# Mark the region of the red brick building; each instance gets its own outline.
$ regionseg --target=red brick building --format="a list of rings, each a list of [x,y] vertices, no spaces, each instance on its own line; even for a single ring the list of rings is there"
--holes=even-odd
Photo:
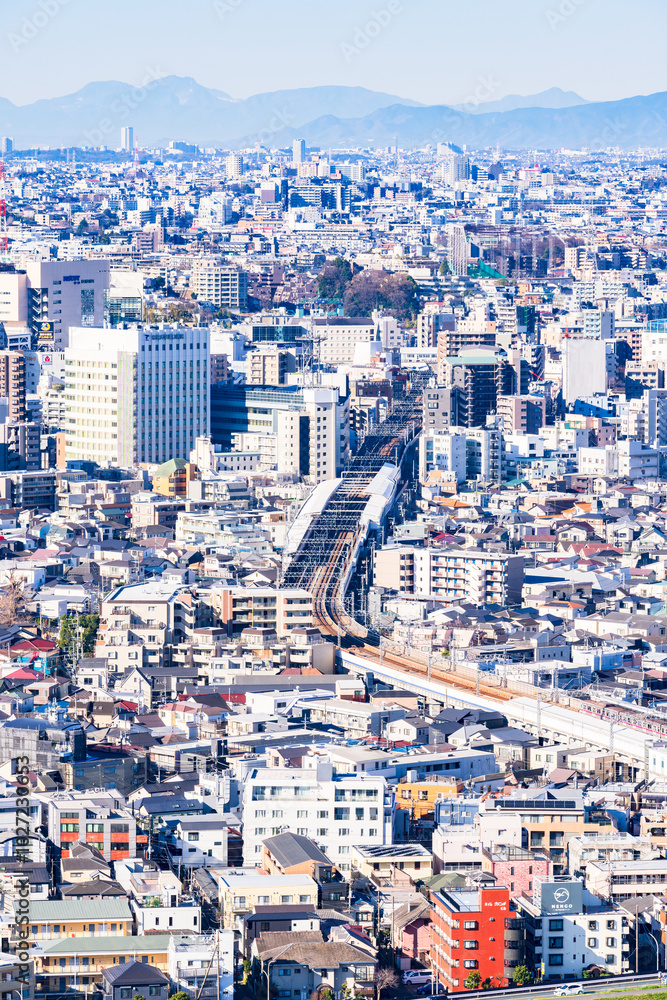
[[[492,987],[496,988],[507,985],[512,977],[514,967],[522,964],[524,951],[524,922],[511,907],[509,889],[500,885],[495,887],[454,889],[431,893],[431,962],[437,981],[451,992],[460,992],[466,989],[465,982],[471,974],[478,973],[482,983],[488,979]]]
[[[496,845],[490,849],[482,849],[482,870],[495,875],[497,885],[508,887],[511,899],[519,897],[524,893],[532,894],[534,879],[544,882],[550,881],[553,873],[551,860],[542,852],[528,850],[510,845]]]

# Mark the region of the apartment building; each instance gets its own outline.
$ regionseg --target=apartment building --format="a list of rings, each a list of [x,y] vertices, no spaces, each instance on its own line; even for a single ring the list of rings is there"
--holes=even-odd
[[[498,883],[507,887],[512,898],[520,896],[524,893],[530,894],[538,883],[547,881],[551,878],[552,866],[548,854],[543,851],[531,851],[512,844],[495,844],[488,848],[482,847],[482,870],[494,875]]]
[[[489,415],[496,413],[498,396],[511,395],[518,389],[516,371],[509,362],[505,352],[477,349],[464,349],[456,356],[447,356],[442,359],[442,372],[438,382],[446,387],[451,386],[460,386],[463,394],[462,408],[463,426],[470,428],[484,426]]]
[[[313,597],[308,591],[298,588],[285,588],[281,589],[240,587],[217,587],[211,594],[212,604],[222,627],[226,628],[231,637],[248,628],[272,629],[280,639],[289,636],[292,629],[313,628]]]
[[[416,347],[421,348],[431,348],[438,347],[439,338],[442,333],[443,343],[446,337],[455,332],[456,318],[454,314],[446,310],[441,303],[429,303],[417,317],[416,332]],[[447,354],[452,354],[456,351],[450,350]]]
[[[33,900],[30,905],[31,939],[36,942],[75,938],[118,936],[130,936],[132,932],[132,913],[126,899],[118,899],[106,898],[90,900],[81,899],[49,900]],[[12,937],[15,944],[18,940],[16,928],[12,928]],[[15,913],[18,913],[19,901],[14,902]]]
[[[436,344],[427,346],[437,346],[437,380],[440,387],[446,383],[447,359],[459,355],[462,351],[475,349],[494,350],[496,342],[496,334],[491,324],[476,323],[474,328],[464,321],[458,323],[457,328],[451,329],[449,323],[438,330]]]
[[[219,258],[194,258],[190,280],[190,288],[198,301],[209,303],[217,308],[227,308],[243,311],[247,310],[247,272],[235,265],[223,264]]]
[[[489,980],[491,986],[496,988],[508,985],[511,980],[514,968],[523,963],[523,921],[512,905],[508,887],[496,886],[477,889],[456,889],[431,893],[431,966],[437,982],[451,992],[461,992],[466,989],[465,982],[472,971],[480,975],[482,982]]]
[[[611,821],[604,811],[583,803],[582,791],[570,788],[562,789],[534,789],[517,790],[510,798],[500,796],[487,801],[486,806],[490,809],[495,807],[497,815],[502,815],[505,811],[519,813],[526,845],[530,850],[547,849],[553,862],[554,875],[563,875],[567,868],[567,848],[571,838],[586,833],[608,832],[611,827]]]
[[[325,319],[315,319],[312,326],[314,355],[323,364],[350,364],[354,361],[355,349],[358,344],[373,343],[380,340],[375,322],[370,318],[356,318],[330,317]]]
[[[388,545],[376,550],[374,557],[374,585],[421,597],[429,597],[453,603],[470,599],[479,605],[495,603],[519,602],[523,583],[523,557],[489,550],[451,546],[441,550],[435,547],[427,548],[404,545]]]
[[[570,838],[568,846],[569,873],[578,873],[586,871],[589,863],[599,862],[610,863],[657,859],[661,857],[661,846],[650,836],[637,837],[628,833],[614,830],[608,834],[586,835]]]
[[[592,966],[602,968],[612,976],[630,972],[628,921],[622,910],[609,908],[579,881],[566,878],[543,883],[533,896],[523,895],[516,902],[525,927],[526,965],[541,972],[546,980],[557,981],[582,977],[584,970]]]
[[[0,351],[0,397],[6,398],[8,403],[7,419],[13,422],[25,421],[27,413],[26,408],[26,363],[25,356],[22,352]]]
[[[153,934],[133,937],[117,932],[103,936],[97,933],[42,941],[39,951],[35,951],[35,973],[45,992],[58,993],[70,990],[86,995],[103,982],[103,971],[133,959],[148,963],[166,974],[168,967],[168,955],[172,934]],[[117,921],[110,922],[109,926],[118,925]],[[106,907],[107,900],[102,905]]]
[[[191,1000],[196,1000],[200,997],[209,998],[215,996],[219,988],[221,996],[234,996],[235,935],[233,931],[220,929],[216,934],[181,937],[174,935],[169,939],[168,958],[168,975],[173,988],[178,992],[185,992]]]
[[[348,738],[361,739],[371,736],[379,737],[383,734],[385,726],[390,722],[405,718],[407,711],[399,706],[389,706],[383,709],[378,705],[371,705],[332,698],[319,701],[308,701],[306,710],[309,714],[310,722],[340,727]]]
[[[382,845],[392,843],[394,810],[394,793],[388,789],[384,777],[366,775],[334,777],[332,763],[313,759],[308,767],[255,769],[247,777],[243,789],[244,817],[244,864],[256,864],[262,859],[263,839],[279,834],[286,828],[313,841],[341,871],[350,871],[351,849],[355,844]]]
[[[318,906],[318,885],[309,874],[265,874],[255,868],[246,869],[228,869],[221,873],[214,873],[218,886],[219,906],[223,916],[223,926],[228,929],[234,929],[243,916],[254,911],[256,907],[267,906],[288,906],[298,904],[308,911]],[[262,859],[258,854],[258,862]]]
[[[137,844],[136,822],[133,813],[122,805],[124,798],[122,794],[114,792],[81,794],[74,792],[47,799],[47,821],[49,838],[64,857],[68,857],[70,846],[78,842],[87,844],[101,852],[106,860],[117,860],[136,856]]]
[[[21,1000],[33,1000],[35,992],[34,961],[20,962],[16,956],[2,953],[0,957],[0,1000],[13,1000],[17,997]]]
[[[265,348],[252,351],[248,356],[247,384],[276,386],[286,384],[288,371],[294,371],[294,356],[285,350],[281,350],[275,345],[269,345]]]
[[[186,587],[161,581],[117,587],[103,600],[100,607],[100,626],[97,638],[96,655],[105,658],[117,671],[144,666],[163,666],[170,644],[177,644],[191,637],[197,627],[209,624],[208,609],[200,603]]]
[[[537,434],[545,422],[546,416],[546,401],[544,397],[519,396],[499,396],[497,400],[497,416],[502,423],[502,427],[505,434],[515,433],[532,434]]]
[[[612,902],[618,902],[640,896],[658,894],[662,895],[667,884],[667,859],[658,857],[653,859],[647,858],[632,860],[589,860],[586,865],[587,886],[595,895]]]
[[[464,483],[467,477],[467,442],[465,432],[455,433],[445,430],[436,430],[429,428],[419,437],[419,474],[420,482],[425,483],[432,471],[450,474],[445,477],[459,483]]]
[[[69,461],[94,461],[103,466],[127,467],[147,462],[161,464],[174,458],[189,455],[198,437],[208,435],[210,416],[209,354],[209,329],[172,326],[150,327],[139,324],[129,329],[71,328],[70,345],[65,351],[66,457]]]
[[[401,873],[414,881],[429,879],[433,873],[433,861],[431,852],[421,844],[394,844],[392,845],[357,845],[353,847],[351,855],[352,869],[365,877],[373,880],[376,884],[391,883]]]

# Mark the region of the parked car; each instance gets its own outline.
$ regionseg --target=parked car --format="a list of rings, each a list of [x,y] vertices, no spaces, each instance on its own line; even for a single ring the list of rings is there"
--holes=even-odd
[[[430,984],[432,980],[432,975],[430,971],[426,970],[408,970],[402,973],[402,982],[406,985],[422,985],[428,983]]]

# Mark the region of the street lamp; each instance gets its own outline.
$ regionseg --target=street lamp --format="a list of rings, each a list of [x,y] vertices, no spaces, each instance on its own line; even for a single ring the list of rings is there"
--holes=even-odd
[[[275,956],[266,962],[266,970],[262,964],[262,974],[267,975],[267,989],[266,1000],[270,1000],[270,971],[271,965],[293,946],[290,944],[285,947]]]

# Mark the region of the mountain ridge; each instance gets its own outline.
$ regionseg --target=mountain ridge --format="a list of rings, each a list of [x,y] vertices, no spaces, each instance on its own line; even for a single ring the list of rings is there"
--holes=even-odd
[[[360,87],[326,86],[280,90],[238,99],[220,90],[205,88],[190,77],[162,76],[155,70],[138,88],[119,81],[93,81],[71,95],[43,99],[20,107],[0,96],[0,134],[13,137],[16,150],[41,146],[103,146],[119,148],[121,126],[131,125],[141,146],[163,145],[171,139],[220,148],[254,147],[257,143],[273,148],[286,147],[296,138],[304,137],[309,145],[325,147],[380,147],[397,144],[406,148],[432,146],[442,141],[478,148],[493,146],[534,149],[631,147],[646,146],[667,149],[667,92],[643,95],[607,102],[586,102],[578,95],[555,88],[522,99],[515,95],[470,109],[465,106],[429,105]],[[530,105],[502,110],[505,105],[519,100]],[[538,100],[560,106],[548,107],[531,106]]]

